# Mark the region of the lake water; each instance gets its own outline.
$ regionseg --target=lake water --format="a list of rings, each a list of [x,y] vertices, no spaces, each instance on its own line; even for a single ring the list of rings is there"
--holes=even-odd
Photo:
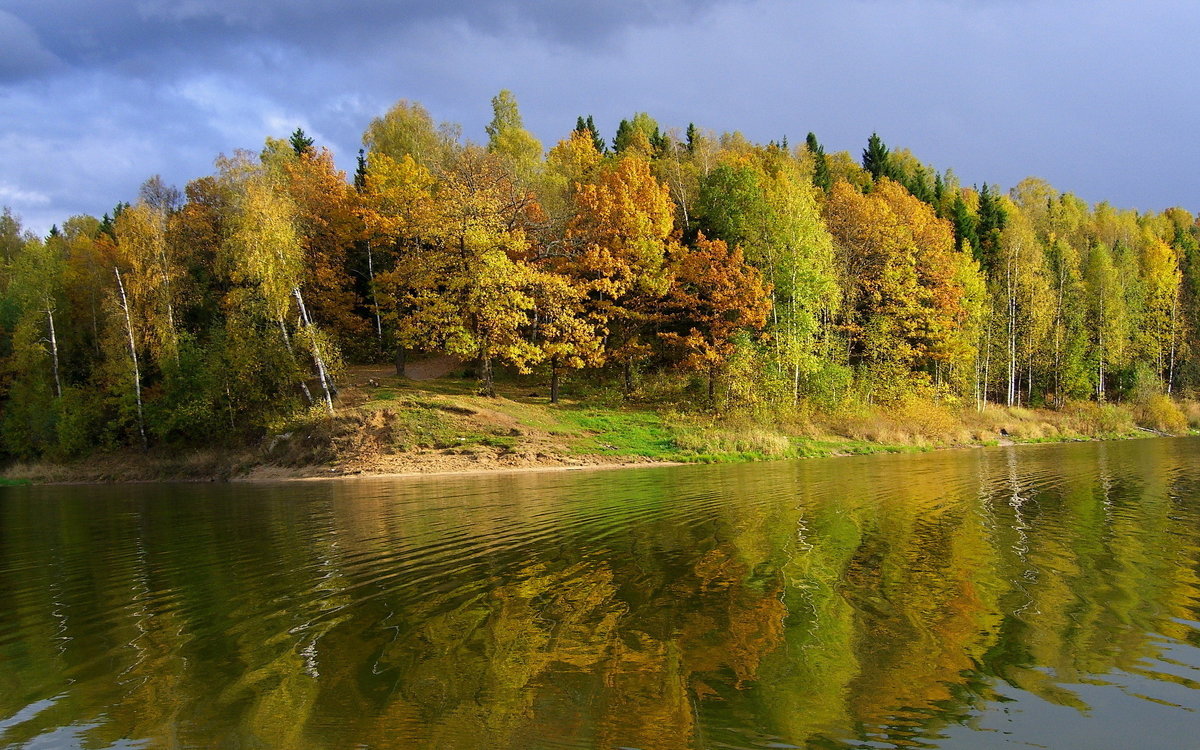
[[[1200,748],[1200,440],[1186,438],[721,466],[654,467],[620,471],[295,483],[16,488],[0,489],[0,747],[453,748],[1056,748]]]

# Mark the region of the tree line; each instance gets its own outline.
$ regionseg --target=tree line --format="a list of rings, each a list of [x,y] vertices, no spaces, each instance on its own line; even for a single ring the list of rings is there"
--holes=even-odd
[[[100,447],[245,442],[282,427],[305,409],[332,412],[345,363],[396,362],[435,351],[474,361],[483,393],[493,394],[496,369],[542,373],[556,402],[564,375],[611,379],[627,394],[683,371],[692,402],[722,409],[829,409],[853,400],[884,404],[912,396],[948,402],[1060,407],[1072,399],[1125,399],[1149,393],[1190,394],[1200,382],[1200,225],[1182,208],[1143,213],[1093,205],[1031,177],[1006,192],[987,184],[969,187],[872,135],[860,157],[826,151],[811,132],[802,145],[752,143],[738,133],[663,129],[645,112],[622,121],[610,144],[589,115],[549,151],[524,127],[515,97],[505,90],[495,97],[485,145],[464,141],[457,126],[436,122],[420,104],[402,101],[369,123],[352,177],[299,129],[288,140],[268,138],[262,150],[217,157],[214,172],[177,189],[153,176],[136,197],[102,217],[75,216],[38,238],[7,209],[0,216],[0,436],[10,457],[75,457]]]

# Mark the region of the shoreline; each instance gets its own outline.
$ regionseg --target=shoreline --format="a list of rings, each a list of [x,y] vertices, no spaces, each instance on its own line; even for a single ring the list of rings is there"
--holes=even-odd
[[[93,478],[37,480],[32,478],[6,479],[0,486],[58,486],[227,483],[232,484],[282,484],[304,482],[321,482],[424,479],[438,477],[482,477],[541,473],[596,472],[629,469],[675,467],[695,465],[771,462],[794,460],[810,460],[1014,447],[1185,437],[1189,435],[1175,435],[1140,430],[1129,434],[1091,437],[1079,436],[1024,441],[1005,439],[991,443],[980,442],[923,446],[876,443],[865,446],[846,440],[847,451],[834,449],[806,455],[730,458],[719,460],[662,460],[650,458],[607,461],[589,457],[591,462],[575,464],[547,463],[518,466],[486,466],[437,470],[381,471],[359,470],[342,472],[330,465],[290,467],[259,464],[238,475],[168,476],[142,478]],[[52,470],[69,471],[69,465],[47,464]]]
[[[348,479],[391,479],[601,470],[700,463],[734,463],[879,454],[1195,434],[1200,425],[1200,404],[1190,403],[1171,426],[1164,427],[1134,406],[1077,402],[1056,410],[994,406],[977,409],[915,399],[884,407],[857,405],[824,413],[764,415],[687,412],[659,403],[629,403],[576,399],[551,404],[514,382],[495,397],[480,397],[469,380],[447,380],[435,386],[392,378],[346,388],[337,415],[308,412],[253,444],[229,447],[157,448],[143,452],[126,449],[96,453],[75,459],[48,459],[10,464],[0,471],[0,485],[138,484],[156,482],[219,482],[262,483]]]
[[[644,461],[584,464],[580,465],[544,465],[500,468],[485,468],[422,472],[418,471],[404,472],[367,472],[306,476],[258,476],[249,475],[234,477],[224,481],[239,484],[261,484],[307,482],[333,482],[338,481],[416,479],[435,477],[453,477],[496,476],[539,473],[591,472],[644,468],[673,467],[695,465],[691,462],[650,460]]]

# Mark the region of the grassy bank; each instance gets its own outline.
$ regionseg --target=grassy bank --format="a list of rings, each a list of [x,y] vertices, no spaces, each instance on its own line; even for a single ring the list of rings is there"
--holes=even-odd
[[[365,370],[343,391],[338,413],[332,419],[317,410],[285,426],[258,445],[238,449],[172,450],[102,454],[72,463],[34,463],[9,466],[4,473],[5,482],[77,482],[252,479],[505,470],[655,462],[731,462],[893,452],[911,452],[953,447],[1118,438],[1186,433],[1200,425],[1200,405],[1175,403],[1158,396],[1137,407],[1081,402],[1056,410],[990,407],[982,409],[916,400],[885,406],[856,405],[819,413],[801,410],[787,415],[711,414],[625,400],[600,390],[576,394],[553,406],[536,386],[519,382],[503,384],[496,399],[476,395],[474,380],[449,378],[416,383]]]

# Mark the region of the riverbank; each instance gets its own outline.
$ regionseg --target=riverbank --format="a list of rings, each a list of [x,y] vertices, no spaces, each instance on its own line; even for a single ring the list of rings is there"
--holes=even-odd
[[[495,399],[474,394],[474,381],[455,379],[416,382],[387,377],[384,372],[361,370],[343,391],[336,416],[313,412],[255,446],[232,449],[126,451],[94,455],[79,461],[16,464],[2,472],[8,482],[71,483],[172,481],[271,481],[358,476],[402,476],[612,468],[652,463],[734,462],[919,451],[1004,444],[1130,438],[1161,434],[1183,434],[1200,425],[1200,407],[1160,400],[1137,407],[1079,402],[1059,410],[989,407],[979,411],[967,405],[913,400],[885,407],[856,405],[825,413],[799,412],[786,415],[710,415],[586,394],[554,404],[529,384],[505,383]]]

